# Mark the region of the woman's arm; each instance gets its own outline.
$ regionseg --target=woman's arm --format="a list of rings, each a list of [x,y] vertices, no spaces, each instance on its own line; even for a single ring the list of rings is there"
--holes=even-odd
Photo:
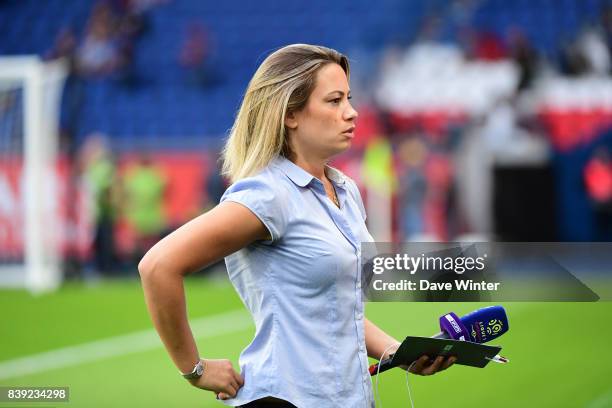
[[[258,218],[248,208],[233,202],[225,202],[184,225],[163,239],[150,249],[140,262],[138,268],[141,277],[146,303],[155,327],[167,350],[178,369],[184,373],[191,372],[200,356],[188,322],[183,284],[184,277],[246,246],[254,241],[267,238],[268,230]],[[233,369],[229,360],[202,360],[205,366],[204,375],[191,383],[197,387],[234,396],[242,384],[242,379]]]
[[[387,334],[366,318],[364,323],[365,333],[365,339],[367,352],[369,357],[381,360],[388,358],[389,354],[393,354],[397,349],[401,343]],[[410,368],[410,372],[419,375],[431,375],[449,368],[456,361],[456,357],[449,357],[445,358],[441,356],[436,357],[432,362],[428,356],[421,356]],[[399,366],[405,370],[409,369],[409,366]]]
[[[400,342],[386,333],[366,318],[364,322],[365,336],[366,348],[369,357],[379,360],[387,358],[389,354],[392,354],[400,346]],[[380,359],[384,351],[385,355]]]

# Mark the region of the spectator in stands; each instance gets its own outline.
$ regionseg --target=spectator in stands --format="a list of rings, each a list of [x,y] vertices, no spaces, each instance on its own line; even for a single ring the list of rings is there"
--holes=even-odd
[[[588,63],[576,44],[573,42],[566,42],[562,44],[559,59],[560,70],[564,74],[570,76],[577,76],[582,75],[588,71]]]
[[[488,31],[477,31],[475,35],[474,44],[473,57],[476,59],[486,61],[497,61],[507,58],[507,53],[506,48],[502,40],[498,34],[493,31]]]
[[[612,7],[610,4],[606,4],[602,9],[600,14],[600,18],[599,25],[604,41],[608,49],[609,55],[612,55]]]
[[[85,36],[77,51],[77,64],[79,72],[85,76],[108,76],[121,66],[124,61],[122,57],[114,34],[115,24],[116,22],[110,8],[104,3],[98,3],[93,12],[90,19]]]
[[[578,34],[578,36],[574,41],[568,42],[563,45],[561,51],[561,69],[563,73],[574,76],[579,75],[593,74],[598,75],[609,75],[611,68],[611,55],[603,32],[597,27],[588,27]]]
[[[611,62],[610,53],[602,32],[596,27],[588,27],[578,36],[578,46],[588,65],[589,72],[597,75],[606,76],[610,73]]]
[[[53,46],[45,55],[45,59],[50,60],[65,58],[71,63],[73,61],[77,43],[76,37],[72,28],[70,27],[62,27],[57,35]]]
[[[610,153],[607,147],[598,147],[584,169],[584,180],[587,194],[593,205],[595,214],[597,235],[596,238],[599,241],[609,241],[612,237],[612,161],[610,158]]]
[[[124,36],[132,39],[136,39],[146,31],[148,27],[148,22],[146,12],[150,9],[147,7],[141,7],[136,0],[109,0],[115,13],[117,14],[119,20],[117,30],[120,36]]]
[[[457,34],[458,45],[459,45],[467,59],[472,60],[490,61],[493,62],[505,59],[508,53],[505,45],[500,37],[495,32],[486,30],[482,31],[476,29],[470,26],[462,27]]]
[[[529,89],[538,73],[539,67],[539,57],[537,52],[521,29],[515,27],[508,31],[508,40],[510,51],[510,55],[520,69],[519,78],[517,88],[517,92]]]
[[[591,199],[599,205],[606,206],[612,204],[612,162],[610,159],[610,155],[607,149],[602,147],[596,150],[592,157],[588,162],[585,168],[584,175],[588,194]]]
[[[211,56],[211,37],[207,28],[199,22],[191,22],[188,26],[182,46],[180,48],[179,63],[185,71],[186,75],[187,83],[191,85],[206,87],[214,84],[217,80],[217,76]]]
[[[141,14],[145,13],[154,8],[160,5],[171,2],[171,0],[118,0],[127,3],[127,6],[132,13]]]
[[[82,75],[104,77],[113,76],[114,79],[121,81],[127,85],[134,85],[138,79],[133,69],[134,48],[136,42],[147,27],[145,12],[148,8],[137,4],[132,1],[119,1],[99,1],[93,8],[87,28],[85,37],[77,51],[77,61],[79,70]]]
[[[53,47],[45,53],[45,59],[49,60],[64,59],[68,65],[68,76],[64,85],[64,89],[62,97],[62,107],[60,121],[60,151],[68,155],[69,158],[74,159],[77,147],[74,140],[79,121],[80,111],[83,105],[84,91],[83,79],[78,76],[76,56],[77,40],[72,27],[62,27],[57,34]]]

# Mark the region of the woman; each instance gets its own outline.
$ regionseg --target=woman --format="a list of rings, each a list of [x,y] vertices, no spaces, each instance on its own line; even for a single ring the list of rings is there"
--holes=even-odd
[[[366,215],[357,187],[352,180],[326,164],[331,158],[349,147],[353,138],[357,113],[350,104],[349,65],[346,56],[325,47],[298,44],[285,47],[267,57],[251,80],[224,150],[223,172],[233,181],[217,207],[186,224],[154,246],[144,257],[139,266],[148,307],[158,332],[176,365],[194,386],[215,392],[226,405],[253,407],[370,407],[374,405],[367,357],[383,358],[398,347],[399,342],[364,318],[361,285],[360,242],[372,240],[364,222]],[[228,360],[202,359],[188,325],[182,282],[183,276],[218,260],[225,257],[230,279],[255,320],[257,334],[240,356],[241,375],[235,371]],[[440,358],[431,363],[424,357],[411,367],[412,372],[426,376],[448,367],[454,360]]]

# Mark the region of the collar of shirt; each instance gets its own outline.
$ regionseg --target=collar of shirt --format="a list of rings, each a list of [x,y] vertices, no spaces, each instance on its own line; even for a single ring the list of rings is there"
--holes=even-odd
[[[273,164],[286,174],[292,182],[301,187],[305,187],[314,179],[319,180],[309,173],[283,156],[278,156],[273,162]],[[326,166],[326,174],[328,177],[335,185],[343,187],[346,181],[345,175],[338,170],[330,166]]]

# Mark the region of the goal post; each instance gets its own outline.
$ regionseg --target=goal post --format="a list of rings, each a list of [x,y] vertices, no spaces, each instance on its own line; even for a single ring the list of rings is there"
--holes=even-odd
[[[0,201],[4,200],[5,204],[0,206],[0,287],[25,287],[34,293],[52,290],[58,287],[62,279],[60,264],[59,247],[62,231],[59,219],[59,183],[57,175],[60,106],[63,85],[68,72],[64,61],[46,62],[35,56],[16,56],[12,57],[0,57]]]

